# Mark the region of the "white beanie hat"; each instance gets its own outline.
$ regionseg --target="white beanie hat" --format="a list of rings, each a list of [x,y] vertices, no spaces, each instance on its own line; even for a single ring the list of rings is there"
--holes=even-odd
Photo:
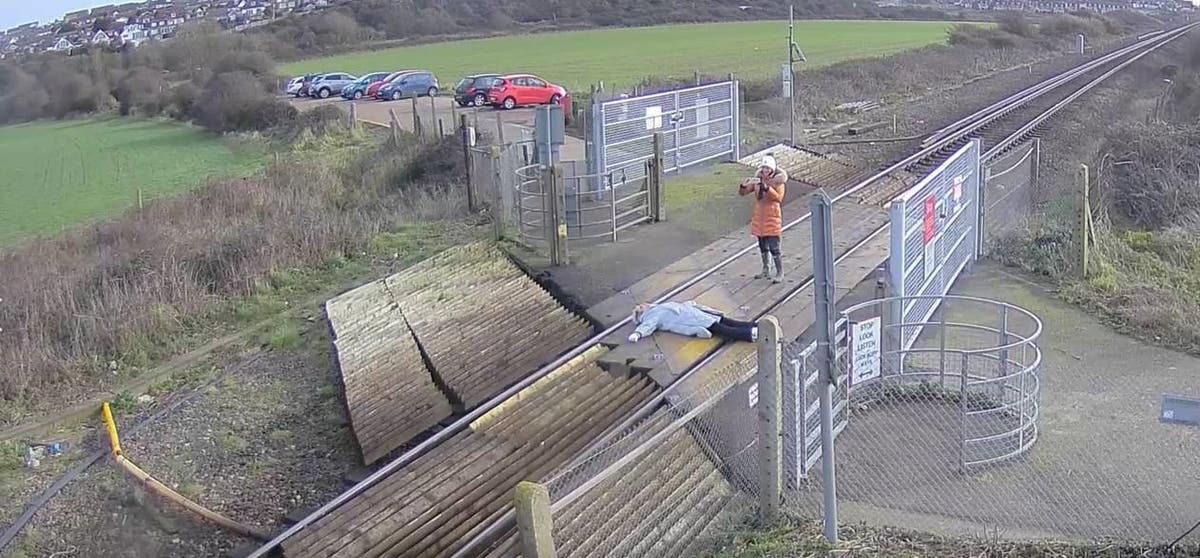
[[[760,167],[766,167],[773,171],[777,170],[777,164],[773,156],[769,155],[765,155],[762,159],[760,163]]]

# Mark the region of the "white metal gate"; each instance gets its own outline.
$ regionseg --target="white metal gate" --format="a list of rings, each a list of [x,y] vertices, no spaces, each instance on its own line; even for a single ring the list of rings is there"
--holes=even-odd
[[[645,171],[644,162],[654,157],[654,134],[661,133],[663,138],[664,172],[671,172],[706,161],[722,157],[732,160],[739,159],[739,121],[738,82],[733,80],[652,94],[597,102],[593,106],[591,152],[589,156],[598,175],[620,174],[626,179],[640,178]]]
[[[946,294],[966,265],[978,256],[980,165],[981,142],[975,139],[956,152],[916,185],[892,201],[890,209],[891,225],[891,241],[888,265],[893,295],[900,297],[927,297],[900,300],[892,313],[893,324],[900,325],[900,351],[910,349],[922,331],[920,325],[904,328],[902,324],[920,324],[928,321],[938,307],[939,301],[936,297]]]

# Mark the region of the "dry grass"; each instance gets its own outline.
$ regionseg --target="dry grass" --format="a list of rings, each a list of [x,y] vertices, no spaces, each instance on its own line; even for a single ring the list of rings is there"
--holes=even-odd
[[[271,287],[272,274],[297,266],[334,265],[365,250],[373,236],[412,221],[456,215],[464,205],[456,191],[462,174],[453,144],[420,144],[413,142],[398,147],[342,149],[340,158],[311,151],[296,153],[251,179],[219,180],[184,196],[156,201],[141,211],[131,211],[117,220],[75,230],[56,238],[35,241],[0,252],[0,358],[6,365],[0,376],[0,397],[6,400],[30,396],[67,382],[88,384],[115,360],[121,368],[140,365],[172,352],[185,332],[196,330],[233,300],[250,300]]]
[[[831,545],[822,537],[822,527],[819,520],[790,518],[777,527],[763,529],[748,526],[727,535],[712,554],[713,558],[780,558],[838,556],[893,558],[925,557],[936,558],[1033,558],[1037,557],[1074,558],[1092,557],[1101,558],[1157,558],[1197,556],[1200,550],[1196,545],[1180,545],[1173,549],[1156,547],[1101,543],[1082,544],[1049,541],[1031,542],[1016,542],[1001,539],[1002,533],[976,538],[953,538],[892,528],[861,525],[840,525],[839,530],[839,544]]]

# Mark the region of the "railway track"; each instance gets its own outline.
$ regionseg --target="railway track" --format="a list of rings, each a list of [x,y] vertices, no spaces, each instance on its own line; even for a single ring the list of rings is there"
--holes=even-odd
[[[713,343],[694,357],[675,381],[661,389],[641,376],[623,378],[601,371],[597,364],[631,320],[625,317],[509,388],[419,444],[289,528],[249,555],[254,558],[282,549],[286,556],[475,556],[487,549],[515,526],[510,504],[512,488],[518,480],[546,478],[650,415],[700,371],[747,346]],[[875,172],[842,180],[828,190],[835,202],[835,227],[843,213],[836,255],[839,262],[878,240],[888,227],[879,206],[908,186],[909,180],[895,180],[895,175],[923,176],[971,138],[983,137],[987,161],[1024,141],[1058,111],[1117,72],[1197,26],[1189,24],[1138,41],[1020,91],[934,132],[908,155]],[[741,265],[756,245],[747,245],[656,297],[656,302],[687,298],[715,275]],[[754,293],[767,303],[751,312],[753,319],[789,306],[811,287],[811,271],[804,271],[802,281]],[[809,219],[807,214],[786,223],[783,230],[790,231]]]

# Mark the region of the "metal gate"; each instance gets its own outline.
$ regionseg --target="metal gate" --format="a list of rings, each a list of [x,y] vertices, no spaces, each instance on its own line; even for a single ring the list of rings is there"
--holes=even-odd
[[[981,142],[976,138],[956,152],[916,185],[891,202],[891,242],[888,264],[892,291],[899,299],[891,314],[892,324],[900,326],[899,332],[902,351],[911,348],[921,332],[922,326],[937,309],[941,295],[945,295],[966,265],[978,256],[980,165]]]
[[[671,172],[706,161],[723,157],[733,161],[739,158],[739,116],[738,82],[734,80],[647,95],[598,102],[593,105],[589,160],[594,161],[595,174],[602,176],[622,169],[627,180],[640,178],[645,169],[641,163],[654,157],[654,135],[662,133],[664,172]]]

